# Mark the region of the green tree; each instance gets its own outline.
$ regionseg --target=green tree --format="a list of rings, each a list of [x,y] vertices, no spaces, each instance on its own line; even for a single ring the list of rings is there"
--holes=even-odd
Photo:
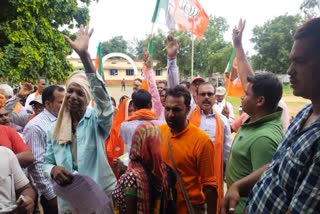
[[[307,18],[318,17],[320,13],[320,0],[303,0],[302,4],[301,4],[300,8],[306,16]]]
[[[263,70],[275,73],[285,73],[290,63],[289,58],[290,51],[293,43],[293,38],[294,34],[301,22],[301,17],[297,15],[293,16],[283,15],[266,22],[263,26],[255,26],[253,30],[253,36],[251,40],[254,44],[254,48],[257,52],[257,54],[251,57],[252,65],[255,70]]]
[[[194,67],[195,71],[202,76],[208,76],[206,77],[212,76],[212,73],[222,73],[225,69],[229,59],[232,47],[232,43],[224,41],[224,34],[228,29],[229,27],[225,18],[221,17],[214,17],[210,16],[209,24],[202,41],[195,41]]]
[[[127,41],[122,37],[124,36],[115,36],[110,39],[110,40],[102,42],[102,55],[106,55],[110,53],[117,52],[123,53],[128,55],[133,58],[134,58],[134,53],[131,53],[130,49],[129,51],[128,41]]]
[[[71,53],[71,49],[64,39],[63,34],[71,35],[69,31],[75,26],[82,24],[86,25],[89,20],[89,11],[87,7],[91,0],[81,0],[82,6],[78,8],[77,0],[66,1],[62,0],[32,0],[28,1],[22,0],[2,0],[0,4],[0,77],[11,82],[26,81],[34,81],[40,76],[45,76],[52,81],[64,80],[73,67],[67,61],[65,57]],[[59,30],[68,25],[68,29]]]

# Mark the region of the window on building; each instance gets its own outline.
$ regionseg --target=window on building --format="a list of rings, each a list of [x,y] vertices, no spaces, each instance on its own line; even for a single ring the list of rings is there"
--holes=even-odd
[[[156,70],[156,76],[162,76],[162,70]]]
[[[133,76],[134,74],[134,70],[132,69],[126,69],[126,76]]]
[[[117,76],[118,74],[118,70],[116,69],[110,69],[110,76]]]

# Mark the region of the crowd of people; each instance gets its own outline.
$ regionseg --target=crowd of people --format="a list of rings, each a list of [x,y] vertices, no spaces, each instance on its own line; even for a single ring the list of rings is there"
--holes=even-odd
[[[288,213],[320,213],[319,181],[320,163],[320,95],[317,90],[320,79],[320,57],[317,53],[320,48],[320,18],[314,18],[303,24],[295,33],[288,71],[293,94],[312,101],[290,121],[287,107],[282,99],[282,84],[273,73],[254,73],[241,43],[246,21],[241,20],[233,30],[232,40],[236,53],[239,77],[244,90],[241,100],[242,114],[236,119],[232,104],[226,100],[228,88],[215,86],[198,76],[190,82],[186,80],[180,82],[177,61],[179,45],[177,39],[170,35],[165,40],[167,59],[167,81],[156,82],[153,72],[149,52],[144,49],[144,80],[138,78],[133,81],[133,92],[131,96],[122,96],[117,107],[115,99],[111,97],[104,80],[96,71],[88,51],[89,39],[94,31],[81,26],[74,41],[65,35],[66,40],[79,56],[86,71],[75,71],[69,75],[65,86],[53,85],[46,86],[45,78],[39,77],[36,92],[30,83],[25,83],[15,92],[8,84],[0,84],[0,213],[40,213],[57,214],[82,213],[66,198],[62,198],[55,190],[55,185],[65,188],[73,183],[75,174],[87,176],[104,192],[103,207],[92,208],[89,213],[158,213]],[[124,78],[121,84],[125,92]]]

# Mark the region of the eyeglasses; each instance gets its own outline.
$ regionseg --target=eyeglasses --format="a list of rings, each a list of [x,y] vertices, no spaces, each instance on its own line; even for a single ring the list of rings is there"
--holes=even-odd
[[[209,92],[202,92],[204,93],[199,93],[200,96],[205,97],[206,96],[211,97],[215,95],[215,93]]]

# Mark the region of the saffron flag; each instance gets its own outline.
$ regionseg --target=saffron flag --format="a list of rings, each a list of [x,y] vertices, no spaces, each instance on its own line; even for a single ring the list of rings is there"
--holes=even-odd
[[[174,19],[178,26],[180,30],[187,31],[191,32],[194,35],[200,40],[202,39],[203,35],[204,34],[209,22],[209,18],[208,16],[200,4],[197,0],[171,0],[169,1],[168,10],[169,14],[174,17]]]
[[[101,42],[99,42],[97,50],[97,54],[96,56],[95,63],[96,71],[100,73],[99,74],[103,77],[104,76],[103,73],[103,68],[102,55],[101,46]]]
[[[232,50],[232,51],[228,64],[225,71],[225,85],[227,89],[227,96],[237,97],[241,98],[244,94],[243,88],[239,76],[238,78],[238,74],[237,69],[238,69],[237,64],[236,51],[234,47]]]
[[[194,35],[200,40],[201,40],[209,22],[209,18],[205,11],[197,0],[157,0],[156,6],[153,14],[152,21],[153,23],[157,22],[161,22],[159,17],[161,17],[161,11],[165,16],[165,23],[170,30],[175,29],[176,24],[179,30],[188,31]]]

